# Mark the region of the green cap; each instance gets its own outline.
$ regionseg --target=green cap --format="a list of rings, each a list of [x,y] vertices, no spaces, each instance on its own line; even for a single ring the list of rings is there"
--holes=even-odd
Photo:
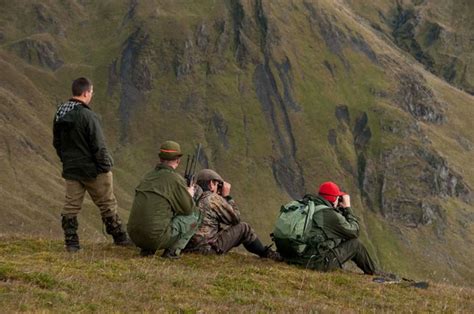
[[[168,160],[173,160],[178,158],[182,156],[183,155],[181,152],[180,145],[176,142],[169,140],[162,143],[160,149],[159,156],[161,159]]]
[[[197,181],[205,181],[203,182],[214,180],[222,182],[224,182],[224,181],[220,175],[216,172],[210,169],[202,169],[197,175]]]

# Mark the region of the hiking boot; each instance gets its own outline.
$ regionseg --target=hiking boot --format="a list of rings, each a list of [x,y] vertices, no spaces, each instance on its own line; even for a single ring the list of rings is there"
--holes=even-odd
[[[265,258],[267,258],[277,262],[282,262],[283,260],[282,256],[277,252],[271,249],[271,245],[265,247],[265,253],[260,257]]]
[[[143,257],[150,257],[155,255],[156,251],[157,250],[145,249],[141,249],[140,254]]]
[[[166,248],[161,256],[162,258],[173,259],[178,259],[181,257],[176,249],[170,249],[168,248],[167,250]]]
[[[65,239],[65,247],[67,252],[76,252],[80,249],[79,238],[77,234],[78,225],[78,221],[76,216],[70,217],[62,216],[62,227],[64,231]]]
[[[122,227],[122,223],[118,215],[113,215],[115,216],[103,217],[102,216],[103,224],[104,222],[106,228],[106,232],[111,235],[112,235],[114,242],[114,244],[121,246],[132,246],[133,244],[128,237],[126,232],[124,231]]]

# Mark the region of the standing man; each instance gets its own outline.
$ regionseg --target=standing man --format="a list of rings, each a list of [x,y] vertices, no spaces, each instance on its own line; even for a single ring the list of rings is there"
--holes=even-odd
[[[174,171],[180,164],[182,154],[179,144],[173,141],[166,141],[161,145],[159,154],[160,162],[155,169],[146,174],[136,189],[135,196],[128,223],[128,230],[131,240],[141,249],[141,256],[153,256],[158,249],[165,249],[161,256],[165,258],[179,258],[180,252],[186,245],[198,227],[199,215],[193,199],[194,187],[187,187],[184,178]]]
[[[243,244],[246,250],[261,257],[281,261],[281,257],[268,246],[264,246],[248,223],[241,222],[240,217],[240,212],[235,202],[230,195],[231,186],[230,183],[224,181],[220,175],[211,169],[204,169],[199,172],[197,176],[197,184],[202,188],[203,192],[198,201],[198,205],[203,219],[200,227],[187,246],[186,250],[190,252],[196,252],[204,254],[223,254],[228,252],[233,248]]]
[[[309,230],[306,243],[308,246],[301,256],[285,257],[287,261],[322,271],[328,271],[341,268],[344,263],[351,260],[366,274],[372,275],[377,274],[386,275],[382,272],[377,272],[375,264],[364,245],[358,240],[360,227],[358,220],[351,209],[350,196],[340,190],[338,186],[332,182],[323,182],[319,188],[318,195],[306,195],[305,199],[310,202],[313,202],[317,210],[313,213],[311,230]]]
[[[103,222],[106,227],[106,232],[112,236],[116,245],[126,245],[130,243],[125,232],[122,228],[122,223],[117,213],[117,202],[113,190],[113,178],[111,170],[114,162],[107,149],[103,133],[99,121],[99,117],[90,109],[90,103],[93,96],[93,85],[89,79],[82,77],[73,81],[72,88],[72,98],[59,106],[54,118],[53,133],[54,137],[53,144],[63,166],[62,176],[66,181],[66,192],[65,203],[62,213],[62,226],[65,236],[65,244],[67,252],[74,252],[80,249],[79,238],[77,233],[78,225],[77,216],[81,209],[86,190],[95,204],[99,207]]]

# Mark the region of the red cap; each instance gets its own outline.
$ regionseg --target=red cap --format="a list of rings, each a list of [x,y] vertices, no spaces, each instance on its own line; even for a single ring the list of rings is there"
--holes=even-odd
[[[344,195],[348,194],[347,193],[340,191],[339,187],[334,183],[329,181],[321,184],[319,188],[319,195],[321,196],[330,202],[335,202],[337,198],[338,197]]]

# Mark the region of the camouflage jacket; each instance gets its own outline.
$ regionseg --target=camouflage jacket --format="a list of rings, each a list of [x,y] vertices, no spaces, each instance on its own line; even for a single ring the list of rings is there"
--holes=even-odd
[[[234,200],[230,197],[225,198],[215,193],[209,191],[205,191],[198,201],[198,205],[202,218],[202,222],[200,227],[188,244],[188,249],[206,248],[216,241],[218,234],[222,231],[233,225],[240,223],[240,212]]]

